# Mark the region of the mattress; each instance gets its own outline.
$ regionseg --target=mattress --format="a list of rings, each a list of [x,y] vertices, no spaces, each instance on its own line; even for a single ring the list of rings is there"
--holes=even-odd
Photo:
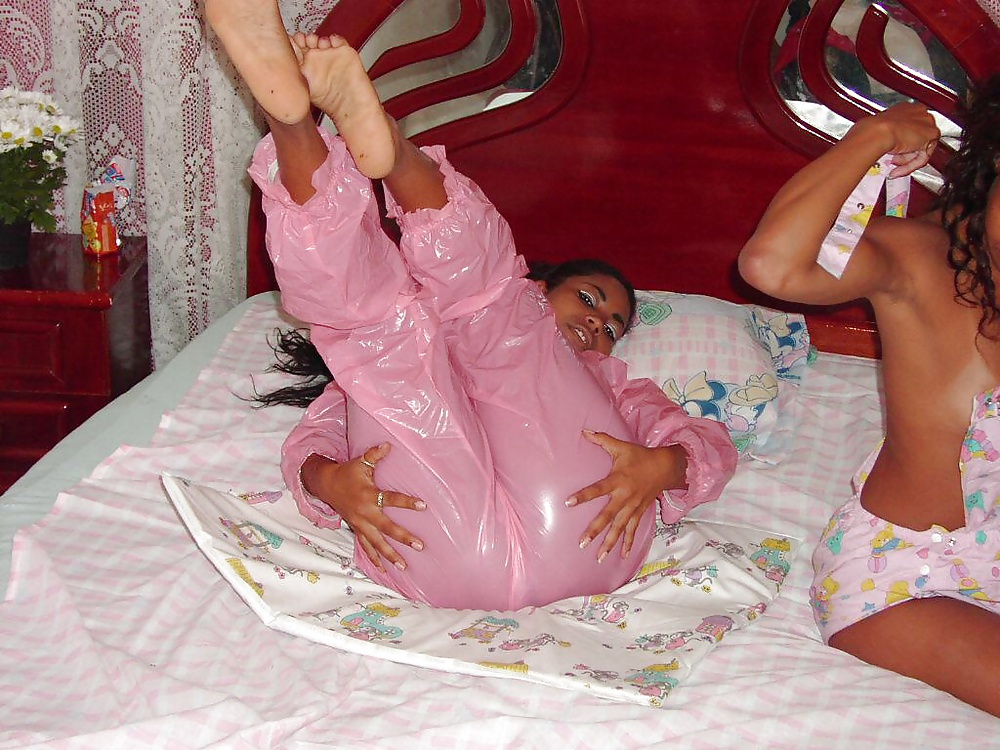
[[[285,381],[265,369],[272,356],[267,339],[276,327],[288,325],[271,294],[247,300],[170,364],[75,432],[0,499],[0,539],[12,539],[6,598],[0,606],[0,747],[164,747],[217,748],[420,747],[727,748],[984,747],[994,740],[997,720],[919,682],[874,667],[822,645],[808,606],[809,554],[830,514],[850,493],[850,476],[881,436],[878,364],[868,360],[819,353],[773,428],[772,462],[746,458],[719,501],[694,509],[691,522],[766,529],[802,543],[773,602],[747,625],[727,633],[658,705],[610,699],[596,692],[384,658],[271,627],[201,549],[168,497],[161,476],[171,474],[231,497],[281,485],[277,457],[281,442],[301,413],[290,407],[254,408],[247,396]]]

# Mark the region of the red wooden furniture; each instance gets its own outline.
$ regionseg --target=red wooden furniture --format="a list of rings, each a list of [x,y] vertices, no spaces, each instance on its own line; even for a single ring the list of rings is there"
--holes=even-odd
[[[792,173],[829,145],[832,138],[796,116],[777,88],[773,67],[788,0],[632,0],[624,4],[595,0],[537,0],[558,9],[563,47],[553,76],[520,102],[442,125],[415,137],[418,144],[443,143],[456,166],[478,182],[507,218],[523,255],[556,260],[590,254],[612,260],[641,288],[707,294],[740,302],[750,301],[788,308],[751,290],[738,276],[734,261],[774,193]],[[936,38],[973,80],[998,69],[1000,31],[975,0],[901,0],[897,4],[921,24],[921,32]],[[510,41],[496,58],[476,70],[408,91],[384,103],[397,119],[427,106],[501,85],[529,59],[538,27],[532,0],[508,0],[511,25]],[[843,86],[829,73],[826,57],[833,19],[845,0],[814,0],[792,51],[805,82],[818,102],[851,121],[876,108]],[[875,3],[869,7],[854,45],[859,63],[871,77],[950,116],[956,112],[956,96],[949,88],[894,63],[884,48],[887,13]],[[814,342],[824,350],[878,356],[878,340],[869,308],[858,304],[835,309],[806,309]],[[388,51],[372,66],[373,77],[460,48],[483,23],[485,8],[481,0],[461,0],[461,16],[450,30]],[[319,31],[339,33],[361,46],[399,5],[401,0],[339,0]],[[263,222],[255,207],[250,216],[248,293],[274,288],[263,246]],[[910,210],[926,210],[933,194],[918,187]],[[940,149],[935,164],[947,159],[947,149]]]
[[[6,489],[53,445],[116,396],[127,390],[151,371],[146,249],[145,238],[125,238],[121,254],[95,258],[83,255],[80,235],[34,234],[27,268],[0,272],[0,493]]]

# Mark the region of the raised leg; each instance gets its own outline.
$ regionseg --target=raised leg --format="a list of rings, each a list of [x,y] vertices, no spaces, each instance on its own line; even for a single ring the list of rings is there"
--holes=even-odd
[[[265,115],[275,143],[282,182],[295,202],[303,203],[316,192],[311,183],[313,172],[325,161],[328,151],[311,118],[309,86],[300,69],[300,62],[284,28],[276,0],[206,0],[206,18],[222,42],[233,63],[246,82]]]
[[[269,117],[278,122],[294,124],[308,118],[310,111],[309,92],[284,28],[276,0],[206,0],[205,11],[209,24],[218,36],[235,66],[250,88],[257,102]]]
[[[400,134],[395,122],[387,115],[357,53],[343,38],[296,34],[291,39],[302,61],[301,70],[307,82],[312,103],[330,116],[361,172],[370,178],[384,178],[384,182],[404,211],[410,212],[423,208],[442,208],[447,202],[442,177],[436,164]]]

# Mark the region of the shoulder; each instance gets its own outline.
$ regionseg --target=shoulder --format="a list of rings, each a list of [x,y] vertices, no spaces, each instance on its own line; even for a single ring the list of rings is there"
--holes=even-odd
[[[884,216],[873,218],[865,232],[864,238],[867,249],[880,270],[876,294],[884,294],[897,300],[910,296],[929,282],[936,284],[947,261],[948,237],[934,214],[913,218],[900,218]]]

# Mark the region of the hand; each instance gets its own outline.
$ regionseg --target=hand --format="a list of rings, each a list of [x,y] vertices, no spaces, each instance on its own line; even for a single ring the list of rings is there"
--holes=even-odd
[[[871,118],[871,123],[878,123],[885,133],[889,145],[884,152],[893,155],[892,163],[894,167],[888,176],[894,178],[908,175],[927,164],[940,139],[940,131],[925,105],[913,103],[899,103]]]
[[[612,467],[607,477],[581,490],[567,500],[566,505],[573,506],[604,496],[609,497],[608,502],[587,528],[580,542],[581,548],[585,547],[607,527],[608,532],[598,552],[598,560],[602,561],[622,538],[622,558],[626,557],[632,549],[635,532],[643,516],[663,490],[684,488],[687,465],[687,455],[683,448],[677,445],[652,448],[616,439],[605,433],[596,433],[585,430],[583,434],[587,439],[605,449],[612,458]]]
[[[423,542],[392,520],[383,511],[383,507],[397,507],[420,511],[426,508],[425,503],[417,498],[397,492],[381,491],[382,505],[377,504],[380,491],[375,482],[375,466],[392,449],[389,443],[366,450],[361,456],[341,464],[317,454],[310,455],[303,464],[301,474],[304,487],[312,494],[331,507],[353,531],[364,552],[378,569],[384,571],[383,558],[402,571],[406,566],[405,559],[386,541],[387,536],[417,551],[423,550]]]

